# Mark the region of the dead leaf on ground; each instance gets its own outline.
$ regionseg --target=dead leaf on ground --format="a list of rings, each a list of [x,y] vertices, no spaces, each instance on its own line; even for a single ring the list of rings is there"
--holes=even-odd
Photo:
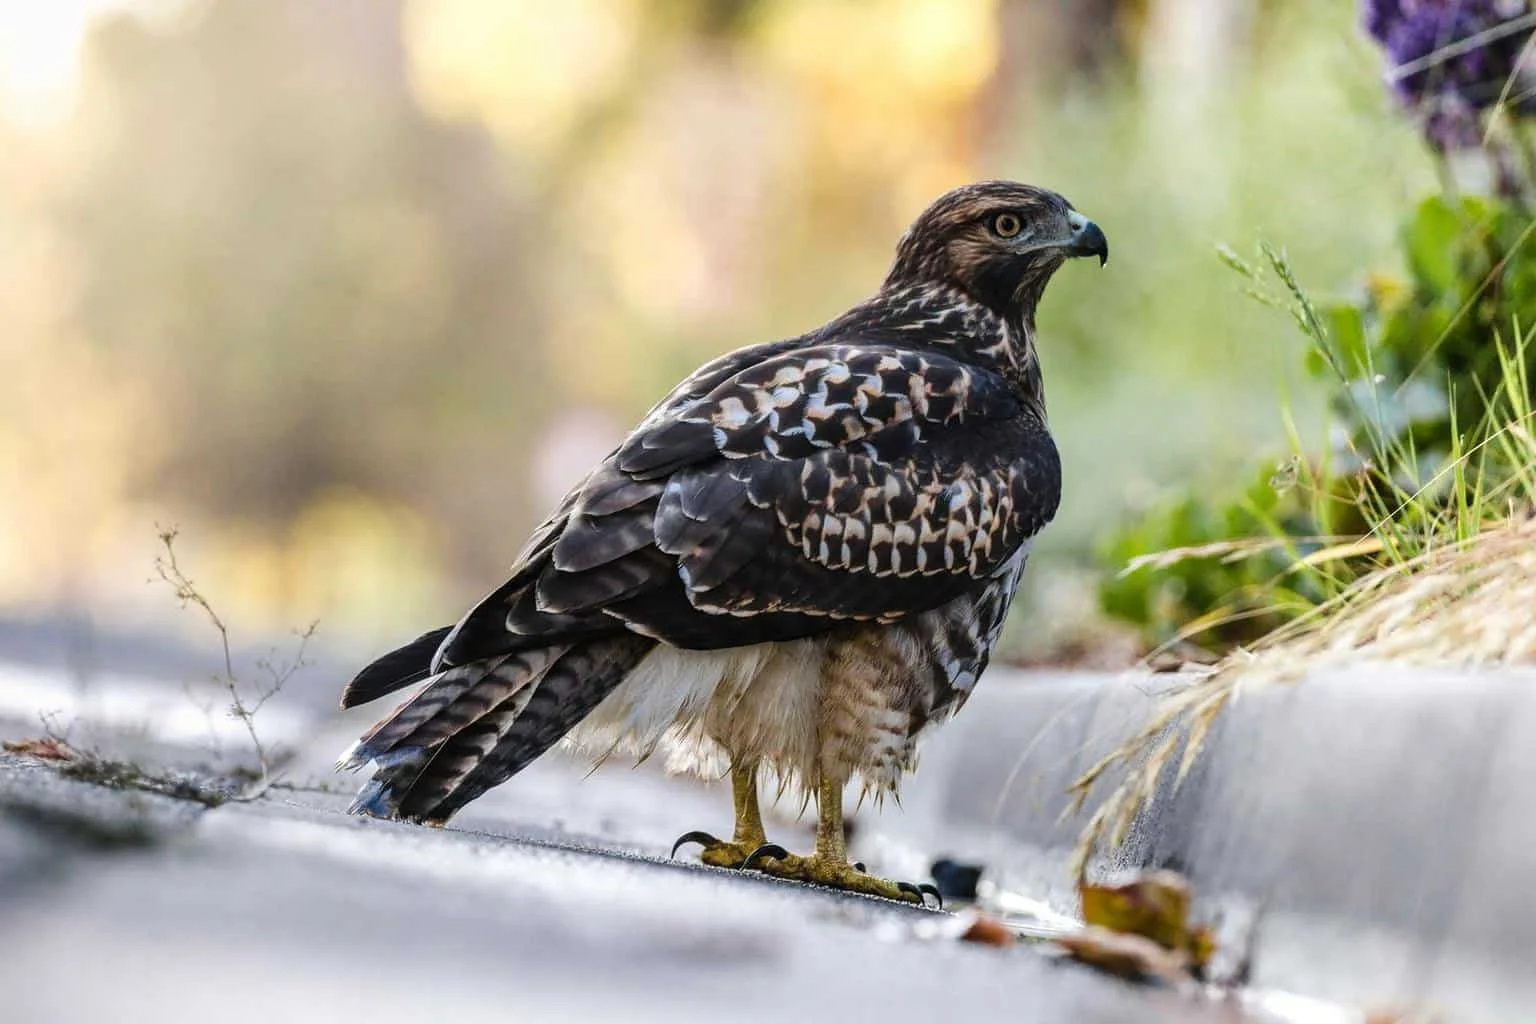
[[[1207,965],[1214,951],[1214,942],[1209,928],[1190,926],[1191,891],[1188,880],[1174,871],[1160,870],[1147,873],[1127,884],[1118,886],[1102,886],[1080,883],[1079,888],[1084,920],[1087,924],[1119,932],[1144,936],[1166,949],[1186,954],[1192,967],[1199,971]]]
[[[1398,1009],[1376,1009],[1368,1012],[1365,1018],[1365,1024],[1441,1024],[1442,1018],[1437,1015]]]
[[[978,914],[960,936],[961,941],[971,942],[1001,948],[1012,947],[1017,940],[1014,932],[996,918]]]
[[[1174,985],[1190,980],[1187,955],[1166,949],[1154,941],[1141,935],[1118,932],[1098,926],[1088,926],[1075,934],[1059,938],[1055,941],[1078,961],[1123,978],[1136,981],[1159,980]]]
[[[4,741],[0,746],[7,753],[28,757],[39,760],[61,762],[72,762],[80,760],[80,753],[61,739],[54,737],[45,737],[14,741]]]
[[[1076,959],[1126,977],[1157,977],[1168,980],[1170,971],[1181,977],[1201,977],[1214,952],[1214,940],[1209,927],[1190,925],[1191,890],[1188,881],[1176,872],[1161,870],[1144,874],[1130,883],[1117,886],[1078,884],[1085,929],[1079,934],[1059,941]],[[1148,950],[1156,950],[1161,956],[1153,956]]]

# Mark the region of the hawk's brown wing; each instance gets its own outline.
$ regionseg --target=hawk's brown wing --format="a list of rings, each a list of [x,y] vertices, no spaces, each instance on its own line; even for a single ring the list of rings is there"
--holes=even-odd
[[[1003,567],[1054,514],[1059,494],[1059,462],[1048,435],[999,376],[933,352],[851,343],[738,355],[705,368],[653,411],[629,438],[590,475],[537,534],[508,584],[471,613],[443,649],[446,662],[459,663],[553,637],[630,629],[685,647],[723,647],[816,634],[835,620],[889,621],[928,610],[976,588]]]

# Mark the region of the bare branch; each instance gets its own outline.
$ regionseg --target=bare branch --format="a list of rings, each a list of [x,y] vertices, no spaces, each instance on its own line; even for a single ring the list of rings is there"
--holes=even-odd
[[[242,798],[251,800],[270,787],[274,778],[272,753],[263,742],[255,725],[255,716],[271,699],[277,695],[295,674],[309,663],[306,659],[309,645],[319,626],[315,620],[302,630],[295,631],[298,643],[292,659],[275,662],[276,650],[256,663],[256,668],[267,676],[266,686],[244,687],[234,669],[230,635],[225,621],[182,568],[178,560],[175,545],[179,532],[175,527],[157,527],[162,550],[155,558],[154,566],[160,580],[170,586],[182,607],[192,606],[199,610],[218,633],[224,664],[224,674],[213,679],[228,693],[230,717],[240,722],[248,735],[260,774]]]

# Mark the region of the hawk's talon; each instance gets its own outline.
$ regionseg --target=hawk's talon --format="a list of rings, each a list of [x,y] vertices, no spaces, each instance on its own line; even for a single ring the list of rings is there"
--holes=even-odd
[[[690,843],[700,844],[699,862],[709,866],[737,870],[747,870],[754,862],[752,858],[761,858],[774,855],[775,849],[782,853],[782,849],[753,837],[744,840],[726,841],[704,831],[692,831],[679,838],[672,848],[673,859],[681,847]]]
[[[864,862],[854,862],[852,866],[854,870],[860,873],[867,873],[867,868]]]
[[[721,840],[706,831],[696,830],[686,833],[677,839],[671,849],[668,859],[675,859],[679,849],[685,845],[696,843],[708,849],[722,844]]]
[[[741,870],[760,870],[759,865],[762,860],[771,859],[783,861],[788,860],[791,855],[785,848],[777,844],[766,843],[757,847],[740,865]]]
[[[742,865],[743,869],[750,869],[776,879],[806,883],[845,892],[858,893],[905,903],[928,906],[921,888],[910,883],[900,883],[869,875],[840,857],[823,854],[801,856],[792,854],[776,844],[766,844],[753,852]]]
[[[936,885],[929,883],[921,883],[917,887],[920,892],[926,895],[931,895],[936,901],[937,909],[942,910],[944,903],[942,895]],[[923,904],[926,906],[926,897]]]

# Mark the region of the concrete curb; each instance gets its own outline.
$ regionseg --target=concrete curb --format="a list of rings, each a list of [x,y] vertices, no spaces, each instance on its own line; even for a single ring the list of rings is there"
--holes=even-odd
[[[1536,949],[1536,712],[1536,673],[1453,674],[1375,667],[1244,694],[1223,712],[1191,774],[1175,792],[1170,765],[1157,801],[1142,814],[1125,846],[1093,869],[1169,866],[1191,877],[1206,913],[1249,923],[1254,983],[1367,1006],[1434,1006],[1461,1020],[1536,1020],[1536,980],[1528,969]],[[1073,910],[1069,857],[1092,806],[1062,821],[1072,781],[1147,722],[1170,678],[1001,673],[990,676],[961,715],[933,738],[903,798],[908,814],[883,816],[880,824],[929,849],[947,839],[954,854],[987,862],[1000,883]]]

